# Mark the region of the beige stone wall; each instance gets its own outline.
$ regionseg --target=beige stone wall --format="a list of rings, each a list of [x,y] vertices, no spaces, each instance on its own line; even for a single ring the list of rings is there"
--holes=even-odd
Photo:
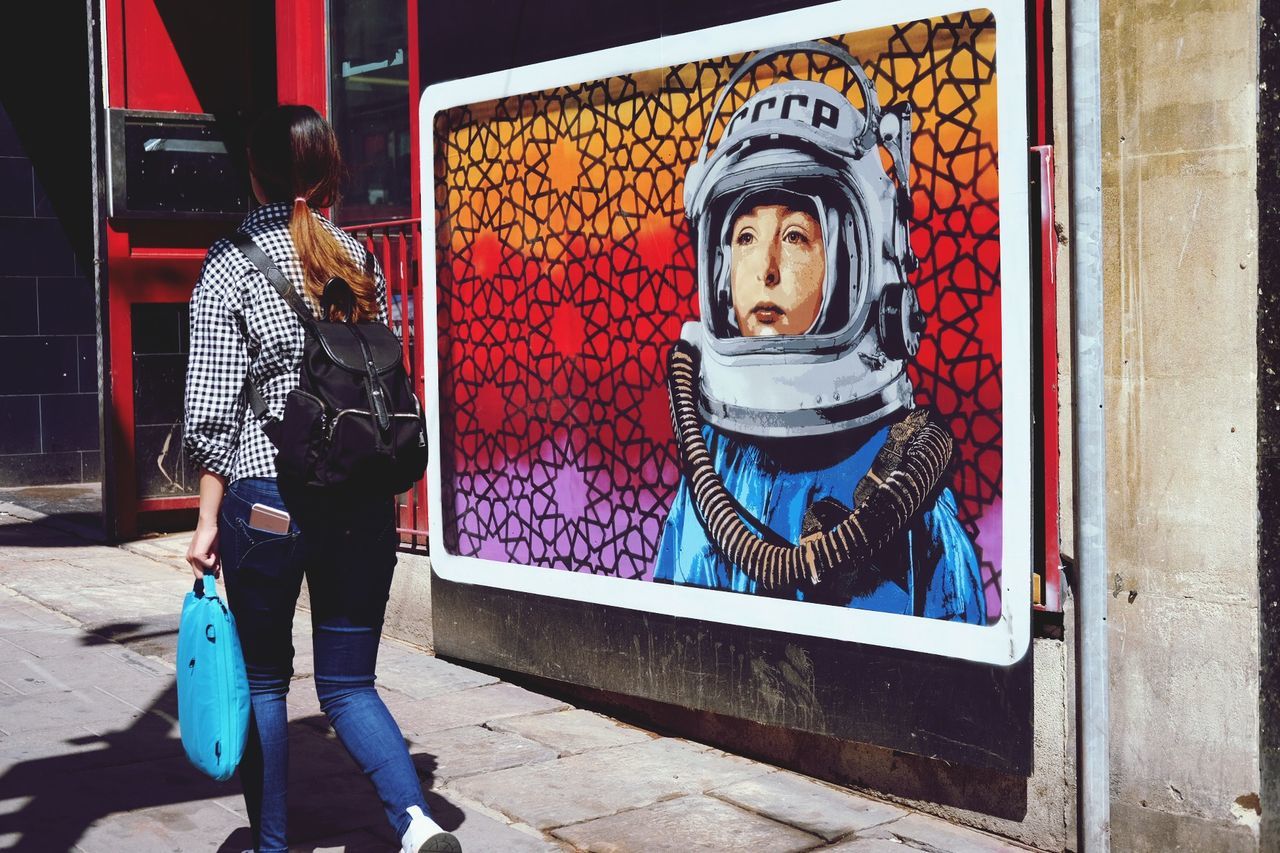
[[[1258,719],[1259,662],[1256,521],[1256,101],[1258,14],[1255,2],[1135,2],[1104,0],[1102,85],[1109,551],[1113,850],[1256,850],[1256,813],[1241,805],[1259,790]]]

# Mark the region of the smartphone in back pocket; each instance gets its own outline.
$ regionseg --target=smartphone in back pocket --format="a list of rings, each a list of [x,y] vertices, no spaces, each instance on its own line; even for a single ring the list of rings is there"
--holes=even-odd
[[[255,502],[251,508],[248,523],[249,527],[255,529],[276,534],[285,534],[289,532],[290,526],[290,516],[288,512]]]

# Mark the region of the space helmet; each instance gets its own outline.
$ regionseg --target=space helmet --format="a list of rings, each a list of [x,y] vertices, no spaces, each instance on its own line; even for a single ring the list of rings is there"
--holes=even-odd
[[[906,276],[918,266],[909,242],[911,107],[906,103],[883,109],[860,64],[843,49],[827,43],[807,42],[770,48],[751,57],[734,72],[716,101],[695,162],[687,170],[683,199],[697,258],[700,319],[685,324],[681,337],[700,350],[700,398],[703,418],[721,428],[750,436],[777,437],[822,435],[869,425],[897,410],[915,406],[905,361],[916,353],[925,320]],[[730,233],[734,219],[754,205],[779,201],[812,214],[820,225],[827,257],[819,315],[805,334],[750,337],[739,333],[732,305]],[[770,59],[791,54],[827,55],[847,65],[863,98],[860,110],[836,88],[813,80],[785,80],[764,86],[729,117],[712,154],[707,151],[725,99],[751,70]],[[889,170],[882,164],[881,148],[889,154]]]

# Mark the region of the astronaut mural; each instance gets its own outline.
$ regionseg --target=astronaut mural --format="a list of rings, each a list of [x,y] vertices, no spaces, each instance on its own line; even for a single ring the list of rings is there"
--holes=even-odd
[[[985,622],[985,604],[974,550],[956,517],[955,499],[943,482],[953,446],[947,427],[926,406],[918,409],[905,367],[927,322],[907,278],[918,266],[910,242],[911,107],[908,101],[884,111],[859,62],[837,46],[812,42],[765,50],[739,66],[720,93],[721,103],[756,65],[780,54],[803,53],[831,56],[848,66],[862,101],[861,111],[828,84],[806,81],[777,82],[763,88],[732,114],[710,158],[706,141],[684,180],[685,211],[696,249],[700,320],[687,322],[670,358],[671,406],[684,476],[666,521],[654,576],[660,581],[979,623]],[[889,171],[880,160],[880,148],[888,151]]]
[[[1027,264],[1026,225],[1000,228],[1008,213],[1026,217],[1025,196],[1003,190],[1001,138],[1026,138],[1018,84],[996,89],[997,16],[987,9],[912,17],[820,35],[839,16],[855,25],[866,9],[846,2],[839,12],[811,10],[431,87],[424,97],[423,174],[434,174],[436,257],[425,271],[429,307],[436,315],[427,368],[437,462],[430,471],[433,567],[449,580],[989,660],[1018,658],[1008,641],[950,632],[1006,625],[1026,603],[1030,572],[1030,519],[1004,510],[1009,500],[1029,507],[1029,313],[1026,274],[1007,276]],[[1003,20],[1018,20],[1018,3],[996,3]],[[655,55],[673,64],[646,71]]]

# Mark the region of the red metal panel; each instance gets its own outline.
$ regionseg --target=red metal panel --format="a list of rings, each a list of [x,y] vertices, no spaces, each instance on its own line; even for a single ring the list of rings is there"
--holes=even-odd
[[[106,0],[104,19],[104,40],[106,47],[106,64],[105,75],[107,82],[107,108],[122,108],[126,107],[125,88],[125,48],[124,25],[124,0]]]
[[[187,70],[157,8],[156,0],[123,0],[123,25],[125,81],[125,106],[130,109],[199,113],[203,111]]]
[[[145,512],[170,511],[176,510],[198,509],[199,497],[189,496],[187,497],[159,498],[151,498],[143,499],[138,502],[138,512]]]
[[[302,104],[310,105],[323,115],[328,116],[325,4],[311,0],[276,0],[277,87],[279,103]]]
[[[420,168],[418,154],[420,137],[418,100],[420,96],[419,8],[418,0],[408,0],[407,25],[408,78],[410,141],[411,218],[421,220],[422,216]]]
[[[1049,123],[1051,114],[1052,96],[1050,89],[1051,55],[1048,24],[1049,6],[1048,0],[1036,0],[1034,7],[1033,33],[1034,43],[1033,47],[1036,66],[1033,70],[1035,78],[1035,89],[1031,94],[1034,99],[1034,107],[1035,125],[1033,129],[1032,142],[1037,146],[1047,145],[1051,142]]]
[[[108,266],[111,271],[108,317],[110,348],[108,365],[109,403],[106,415],[112,419],[108,433],[111,437],[115,472],[114,481],[114,494],[108,497],[114,503],[117,529],[114,533],[121,538],[131,538],[137,532],[136,475],[134,468],[134,405],[133,392],[131,303],[127,295],[128,263],[120,264],[119,259],[128,259],[128,236],[109,226],[106,230]]]
[[[1040,168],[1041,308],[1040,317],[1043,406],[1040,414],[1044,455],[1043,489],[1044,533],[1043,574],[1044,580],[1043,602],[1038,608],[1057,612],[1062,610],[1061,588],[1060,509],[1059,498],[1060,472],[1058,419],[1059,403],[1056,301],[1057,295],[1057,235],[1054,223],[1054,182],[1055,170],[1052,146],[1037,146],[1032,149],[1039,157]]]
[[[150,249],[133,245],[137,237],[110,222],[106,230],[108,266],[111,272],[108,317],[110,336],[108,400],[114,463],[114,493],[111,497],[116,509],[117,527],[115,534],[121,538],[130,538],[139,531],[138,513],[162,509],[177,509],[195,505],[190,498],[139,499],[136,472],[132,307],[142,303],[180,303],[189,301],[205,252],[201,250],[163,246]],[[207,238],[207,227],[194,229],[193,241]]]

